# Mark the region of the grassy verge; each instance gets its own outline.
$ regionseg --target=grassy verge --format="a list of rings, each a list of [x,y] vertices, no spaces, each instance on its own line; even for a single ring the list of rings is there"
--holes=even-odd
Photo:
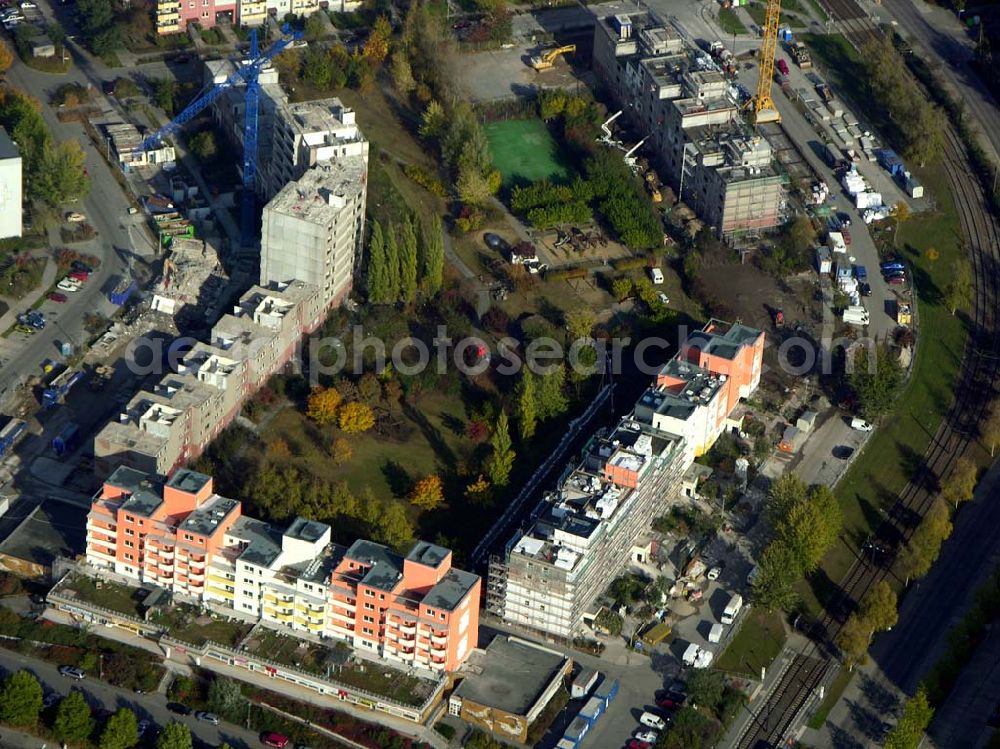
[[[781,612],[752,611],[745,619],[739,631],[717,660],[715,666],[720,670],[735,673],[744,673],[758,678],[761,669],[769,666],[780,652],[786,639],[783,620]]]
[[[725,33],[730,35],[747,34],[748,30],[734,11],[729,8],[721,8],[718,19],[720,27]]]
[[[745,7],[747,12],[757,25],[763,28],[765,22],[766,10],[766,6],[762,3],[753,3]],[[780,16],[780,22],[787,25],[793,29],[799,29],[806,28],[807,22],[799,16],[792,13],[786,13],[783,7]]]
[[[846,668],[841,668],[815,713],[811,716],[806,725],[811,729],[818,730],[822,727],[834,705],[838,702],[853,677],[854,672]]]
[[[817,0],[807,0],[813,9],[818,19],[819,20],[824,23],[829,20],[829,16],[827,12]]]

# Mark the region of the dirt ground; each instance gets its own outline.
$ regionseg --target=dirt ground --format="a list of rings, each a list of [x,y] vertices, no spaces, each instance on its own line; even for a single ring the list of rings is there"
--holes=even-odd
[[[819,310],[818,304],[813,301],[815,274],[806,272],[779,281],[750,264],[734,263],[714,266],[702,272],[700,280],[711,297],[718,299],[734,313],[743,323],[769,332],[774,330],[772,310],[781,309],[784,313],[786,327],[794,327],[798,322],[808,328],[814,325],[814,316]]]

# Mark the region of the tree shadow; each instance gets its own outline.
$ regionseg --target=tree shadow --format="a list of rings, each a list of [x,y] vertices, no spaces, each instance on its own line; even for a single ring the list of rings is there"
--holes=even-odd
[[[442,425],[458,437],[464,435],[466,425],[464,421],[450,414],[445,413],[441,415]]]
[[[388,484],[390,489],[395,496],[400,497],[406,496],[409,492],[413,484],[413,480],[408,471],[401,465],[395,461],[390,460],[383,463],[380,469]]]
[[[874,711],[885,717],[896,715],[900,705],[899,698],[883,685],[865,673],[860,673],[859,686],[866,699]]]
[[[449,472],[453,472],[456,466],[456,456],[445,440],[439,429],[432,424],[425,415],[408,404],[403,404],[403,410],[406,415],[420,430],[431,446],[437,457]]]

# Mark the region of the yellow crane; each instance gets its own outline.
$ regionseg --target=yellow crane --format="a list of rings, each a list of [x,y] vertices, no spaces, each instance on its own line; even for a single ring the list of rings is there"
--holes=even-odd
[[[774,73],[775,57],[777,46],[781,5],[779,0],[768,0],[766,10],[762,43],[759,54],[759,76],[756,95],[754,102],[755,122],[760,123],[776,122],[780,121],[780,116],[772,99],[771,90]]]
[[[576,50],[576,44],[571,44],[548,50],[541,54],[530,58],[530,65],[535,71],[540,71],[552,68],[559,56],[569,53],[574,53]]]

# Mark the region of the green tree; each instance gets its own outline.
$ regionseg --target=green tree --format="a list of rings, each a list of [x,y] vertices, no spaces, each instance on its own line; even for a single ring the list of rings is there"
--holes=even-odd
[[[858,349],[852,363],[853,370],[849,376],[850,385],[858,396],[861,406],[861,414],[870,421],[877,421],[891,410],[903,381],[903,373],[897,357],[885,346],[874,347],[874,357],[863,347]]]
[[[500,487],[506,486],[509,481],[515,458],[515,453],[512,448],[512,443],[509,431],[508,415],[502,409],[490,439],[491,453],[486,466],[489,477],[493,485]]]
[[[189,140],[189,151],[197,158],[201,161],[208,161],[217,155],[217,145],[214,132],[210,130],[204,130],[193,135]]]
[[[791,472],[786,472],[771,483],[765,506],[768,517],[772,524],[777,525],[786,519],[794,508],[805,500],[807,490],[806,486],[797,475]]]
[[[940,545],[951,535],[952,527],[948,506],[942,500],[936,500],[928,511],[900,554],[899,565],[899,573],[907,581],[924,576],[936,560],[940,552]]]
[[[519,437],[523,441],[529,440],[535,433],[537,426],[539,408],[534,375],[525,367],[515,392],[516,403],[515,410],[518,426]]]
[[[402,281],[400,273],[401,266],[399,245],[396,227],[390,222],[385,233],[385,253],[387,273],[387,291],[390,302],[394,302],[400,299],[402,290]]]
[[[894,224],[893,243],[893,248],[898,247],[898,239],[902,225],[906,223],[911,218],[911,212],[908,205],[903,199],[895,203],[891,209],[890,214]]]
[[[401,51],[393,53],[390,64],[390,70],[393,83],[397,91],[403,96],[407,96],[416,88],[416,84],[410,64],[405,52]]]
[[[54,209],[66,202],[86,197],[89,192],[90,181],[84,170],[85,155],[78,141],[71,140],[60,143],[53,148],[46,148],[40,161],[32,183],[32,190],[35,197]]]
[[[407,214],[400,233],[399,252],[401,297],[404,302],[409,304],[414,302],[416,298],[418,269],[418,243],[415,218],[412,214]]]
[[[776,524],[776,536],[793,554],[799,569],[804,572],[810,572],[818,567],[823,556],[839,535],[843,520],[839,504],[827,486],[817,485],[810,490],[805,500],[793,505],[787,515]]]
[[[377,529],[374,535],[378,541],[399,550],[404,548],[413,542],[414,534],[414,529],[407,515],[403,503],[388,500],[380,503]]]
[[[714,712],[722,700],[725,688],[725,683],[720,672],[708,669],[694,670],[687,679],[688,697],[694,705],[706,708]]]
[[[303,29],[303,36],[308,41],[314,41],[323,38],[326,34],[327,26],[324,19],[324,12],[318,10],[309,15],[305,22]]]
[[[657,745],[657,749],[709,749],[715,745],[721,731],[721,725],[716,720],[693,707],[684,706],[675,714],[673,724],[668,731],[662,734]]]
[[[391,302],[389,280],[390,271],[386,252],[385,241],[381,225],[378,221],[373,221],[369,239],[368,267],[367,276],[367,288],[370,301],[377,304],[385,304]]]
[[[436,296],[441,289],[443,278],[444,254],[443,233],[440,219],[435,213],[428,224],[422,224],[421,265],[423,276],[421,284],[425,294],[431,297]]]
[[[956,462],[954,469],[942,488],[941,495],[944,500],[956,506],[960,504],[973,499],[978,479],[978,468],[974,461],[962,455]]]
[[[192,749],[192,738],[190,730],[186,725],[172,721],[165,726],[158,736],[156,742],[156,749]]]
[[[793,551],[782,542],[775,540],[766,547],[758,562],[758,573],[752,584],[753,598],[756,604],[768,610],[789,610],[798,599],[793,585],[802,573],[798,559]]]
[[[904,703],[902,713],[897,723],[889,733],[883,745],[885,749],[917,749],[921,743],[923,736],[933,717],[934,710],[929,701],[925,688],[921,687],[914,696]]]
[[[876,583],[867,593],[861,603],[860,615],[871,628],[875,632],[890,630],[898,622],[897,595],[888,582],[883,580]]]
[[[168,78],[152,80],[154,95],[154,103],[170,116],[174,113],[175,98],[177,90],[177,83],[172,79]]]
[[[472,206],[484,206],[490,199],[493,193],[486,175],[476,165],[468,165],[459,170],[456,186],[459,198],[464,204]]]
[[[871,640],[873,629],[858,613],[853,613],[841,628],[834,641],[843,655],[845,663],[851,668],[856,664],[862,662]]]
[[[428,104],[422,116],[422,122],[420,128],[420,135],[425,138],[432,139],[438,139],[444,134],[447,127],[448,119],[443,107],[438,101],[432,100]]]
[[[989,451],[991,458],[994,457],[997,447],[1000,446],[1000,404],[994,403],[981,424],[981,434],[984,445]]]
[[[537,416],[540,421],[544,421],[564,413],[568,407],[568,400],[565,393],[566,371],[565,366],[561,364],[553,367],[551,371],[540,377],[536,398],[537,408]]]
[[[71,744],[85,742],[93,732],[95,724],[91,709],[82,692],[74,690],[61,700],[57,708],[53,728],[54,733],[60,741]]]
[[[207,697],[209,706],[214,712],[231,721],[237,722],[245,715],[245,699],[242,694],[239,684],[234,680],[216,676],[209,686]]]
[[[623,276],[613,280],[611,286],[611,293],[617,301],[622,302],[632,295],[633,291],[633,284],[631,279]]]
[[[944,292],[944,301],[951,314],[955,315],[958,310],[967,308],[972,301],[974,290],[971,267],[967,259],[961,258],[954,261],[952,268],[952,277],[946,286]]]
[[[36,723],[43,706],[43,690],[37,678],[28,671],[20,670],[6,677],[0,687],[0,721],[12,726],[31,726]]]
[[[133,711],[127,708],[121,708],[108,719],[101,733],[99,744],[100,749],[127,749],[134,746],[139,740],[136,716]]]

